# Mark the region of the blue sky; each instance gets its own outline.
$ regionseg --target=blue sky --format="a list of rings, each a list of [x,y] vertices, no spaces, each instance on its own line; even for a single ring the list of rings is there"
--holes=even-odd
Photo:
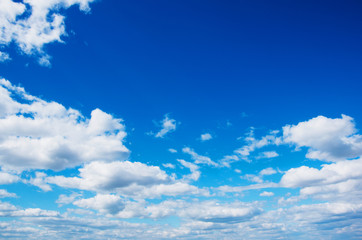
[[[353,239],[362,238],[362,226],[359,220],[362,216],[362,137],[359,130],[361,124],[362,30],[361,3],[357,1],[134,1],[81,0],[25,1],[2,0],[0,6],[0,211],[1,220],[0,238],[69,239]]]

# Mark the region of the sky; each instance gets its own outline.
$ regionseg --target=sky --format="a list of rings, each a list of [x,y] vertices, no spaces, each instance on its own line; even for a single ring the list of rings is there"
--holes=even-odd
[[[362,137],[360,129],[362,125],[362,44],[362,5],[360,1],[213,1],[52,0],[0,0],[0,239],[311,239],[362,239]]]

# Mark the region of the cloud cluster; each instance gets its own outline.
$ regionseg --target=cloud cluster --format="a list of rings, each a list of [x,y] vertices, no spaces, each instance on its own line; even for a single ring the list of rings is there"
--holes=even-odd
[[[301,122],[296,125],[288,125],[283,128],[283,138],[285,143],[294,144],[298,147],[309,147],[307,158],[331,162],[339,161],[358,157],[362,155],[362,135],[356,134],[357,130],[352,118],[343,114],[342,117],[333,119],[322,116],[317,117],[304,122]]]
[[[50,66],[50,56],[45,53],[43,49],[44,45],[54,42],[63,42],[61,38],[62,36],[66,35],[64,18],[66,17],[60,13],[60,9],[66,9],[74,5],[79,5],[80,11],[89,12],[89,4],[95,0],[26,0],[22,1],[2,0],[0,3],[0,45],[6,46],[13,42],[19,47],[22,52],[28,55],[39,55],[39,64],[46,66]],[[10,57],[5,53],[0,53],[0,59],[6,60]]]
[[[108,161],[123,160],[127,158],[129,154],[129,150],[124,146],[123,141],[126,135],[125,129],[121,119],[118,119],[98,109],[93,110],[91,114],[91,118],[87,118],[78,111],[71,108],[66,108],[59,103],[46,101],[28,94],[22,88],[14,86],[8,81],[4,79],[0,79],[0,163],[3,169],[9,169],[19,171],[34,169],[45,169],[60,170],[76,166],[94,161]]]

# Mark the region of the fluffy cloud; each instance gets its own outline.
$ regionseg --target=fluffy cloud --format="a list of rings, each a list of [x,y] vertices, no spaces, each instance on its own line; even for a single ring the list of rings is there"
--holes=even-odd
[[[59,197],[56,201],[56,203],[60,206],[64,206],[62,205],[73,203],[75,200],[76,199],[82,196],[82,194],[77,193],[73,193],[69,195],[70,196],[63,194],[59,195]]]
[[[338,198],[346,200],[356,200],[360,199],[362,191],[362,159],[358,159],[356,160],[350,160],[340,161],[336,163],[323,165],[321,169],[304,166],[297,168],[292,168],[285,173],[280,182],[281,186],[291,188],[301,188],[300,192],[302,196],[312,196],[324,199],[334,200]]]
[[[62,187],[104,192],[113,192],[120,188],[124,188],[132,185],[149,186],[156,184],[164,183],[169,181],[168,175],[158,167],[152,166],[148,166],[142,163],[136,162],[122,161],[124,162],[112,162],[108,163],[104,162],[92,162],[79,169],[80,177],[72,177],[56,176],[47,178],[48,182]]]
[[[169,115],[165,115],[165,117],[161,122],[162,126],[161,130],[157,133],[155,135],[156,138],[162,138],[167,134],[176,130],[176,121],[175,119],[171,119],[167,116]]]
[[[122,121],[98,109],[93,110],[89,119],[84,116],[78,111],[71,108],[66,108],[61,104],[54,102],[48,102],[28,94],[22,88],[14,86],[7,80],[0,79],[0,163],[3,168],[21,171],[29,169],[46,169],[59,170],[80,165],[80,164],[99,160],[106,161],[124,160],[128,157],[129,151],[123,144],[123,140],[126,135]]]
[[[285,143],[295,144],[298,147],[308,147],[309,149],[306,158],[315,159],[326,161],[338,161],[358,157],[362,155],[362,135],[356,134],[357,130],[352,118],[343,114],[342,117],[333,119],[322,116],[317,117],[304,122],[302,122],[296,125],[288,125],[283,128],[283,137]]]
[[[275,196],[274,195],[274,193],[272,192],[262,191],[264,192],[260,193],[260,196],[267,197]]]
[[[20,178],[16,175],[11,174],[6,172],[1,172],[0,170],[0,185],[9,184],[10,184],[20,181]]]
[[[102,213],[111,214],[113,215],[118,213],[119,212],[124,209],[124,205],[123,201],[119,196],[107,194],[99,194],[95,196],[96,197],[85,199],[81,199],[74,202],[73,204],[80,207],[84,208],[88,208],[97,210]]]
[[[209,133],[204,133],[206,134],[201,134],[201,138],[200,136],[201,141],[205,141],[210,140],[213,138],[211,134]]]
[[[61,38],[62,36],[66,35],[64,20],[65,16],[59,13],[60,9],[66,9],[77,4],[81,10],[86,12],[89,11],[89,3],[93,2],[93,0],[26,0],[22,1],[2,0],[0,3],[0,45],[6,46],[13,42],[20,48],[23,53],[30,55],[39,55],[39,63],[46,66],[50,66],[50,57],[43,50],[44,45],[54,42],[63,42]]]
[[[259,172],[260,177],[261,176],[268,175],[272,175],[276,173],[277,173],[277,171],[270,167],[265,169],[264,169]]]

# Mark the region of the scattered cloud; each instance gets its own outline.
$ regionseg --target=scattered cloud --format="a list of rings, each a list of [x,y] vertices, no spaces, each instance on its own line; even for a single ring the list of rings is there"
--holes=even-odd
[[[171,132],[175,131],[177,126],[176,121],[175,119],[170,119],[167,114],[166,114],[164,118],[161,122],[162,127],[160,131],[157,133],[155,135],[156,138],[162,138],[167,134]]]
[[[274,193],[272,192],[262,191],[264,192],[260,193],[260,196],[267,197],[275,196],[274,195]]]
[[[11,59],[8,53],[5,53],[0,51],[0,62],[5,62],[11,60]]]
[[[257,157],[258,159],[267,158],[274,158],[279,156],[279,154],[275,151],[267,151],[260,153]]]
[[[259,175],[261,176],[268,175],[272,175],[277,173],[277,171],[270,167],[265,169],[264,169],[260,171]]]
[[[172,148],[169,148],[168,151],[172,153],[177,153],[177,150]]]
[[[165,164],[161,164],[166,168],[174,169],[175,167],[175,165],[170,163],[163,163]]]
[[[196,164],[204,164],[212,166],[218,166],[218,164],[211,160],[209,157],[200,155],[198,154],[192,149],[188,147],[186,147],[182,149],[183,152],[189,154],[193,160],[194,160]]]
[[[177,161],[183,166],[189,169],[190,169],[191,173],[192,174],[184,176],[184,179],[190,179],[196,181],[198,180],[202,172],[198,171],[199,167],[198,165],[188,162],[182,159],[178,159]]]
[[[208,133],[201,134],[201,138],[200,136],[201,141],[207,141],[212,139],[213,138],[211,134],[209,133]]]
[[[50,66],[50,57],[44,50],[44,46],[50,43],[55,42],[63,43],[62,37],[67,35],[65,28],[65,16],[60,13],[60,9],[67,9],[74,5],[79,5],[80,10],[84,12],[90,12],[89,3],[93,2],[93,0],[55,0],[49,1],[27,0],[22,2],[9,0],[2,0],[0,3],[0,46],[6,47],[12,43],[14,43],[18,46],[22,53],[29,55],[34,55],[38,57],[39,64],[45,66]],[[11,59],[7,53],[0,53],[0,59],[6,60]]]

